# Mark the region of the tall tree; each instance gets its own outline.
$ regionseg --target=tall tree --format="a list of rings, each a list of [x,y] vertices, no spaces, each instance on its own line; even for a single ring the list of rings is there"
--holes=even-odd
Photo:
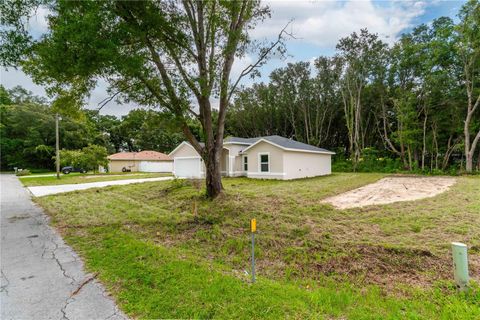
[[[363,91],[367,83],[371,82],[376,68],[376,64],[380,63],[380,58],[385,53],[386,45],[382,41],[378,39],[378,35],[369,33],[367,29],[362,29],[358,35],[355,31],[349,37],[341,38],[336,48],[339,52],[339,56],[343,63],[344,67],[342,74],[342,92],[346,125],[349,133],[349,147],[350,153],[353,158],[354,170],[361,156],[361,151],[363,147],[361,137],[363,108],[362,107],[362,97]]]
[[[13,167],[46,168],[52,168],[53,164],[52,157],[54,153],[55,139],[55,112],[50,106],[42,104],[45,99],[35,96],[30,92],[22,88],[15,88],[7,90],[0,86],[1,99],[0,104],[0,152],[2,156],[0,165],[2,169],[9,169]],[[60,145],[64,148],[81,148],[91,143],[94,134],[87,122],[82,119],[74,118],[64,115],[60,125]]]
[[[464,81],[464,85],[467,94],[466,115],[464,122],[464,143],[466,162],[466,172],[473,172],[473,159],[477,145],[480,140],[480,126],[477,121],[478,128],[474,127],[473,123],[476,112],[480,105],[480,10],[480,2],[477,0],[469,0],[461,9],[459,14],[460,22],[457,27],[458,34],[457,49],[463,65]],[[475,130],[478,130],[475,135]]]
[[[257,46],[259,55],[258,60],[246,67],[240,74],[238,79],[231,79],[232,66],[236,58],[243,56],[251,43],[247,32],[270,13],[257,0],[229,1],[212,0],[208,1],[183,0],[141,1],[108,1],[90,2],[58,0],[48,4],[52,13],[49,17],[50,32],[38,41],[30,40],[27,50],[16,50],[28,53],[27,63],[23,64],[24,70],[33,75],[37,82],[55,86],[52,91],[63,95],[66,102],[82,100],[95,86],[97,80],[103,77],[109,84],[112,95],[147,106],[161,107],[170,110],[175,116],[175,120],[185,135],[204,160],[206,165],[206,187],[208,196],[214,199],[222,190],[220,167],[220,157],[223,146],[224,124],[230,99],[241,78],[255,72],[276,49],[283,53],[282,41],[285,31],[280,32],[278,39],[265,46]],[[205,146],[201,145],[189,129],[188,118],[193,115],[201,122]],[[218,97],[218,120],[213,120],[212,97]],[[28,10],[18,9],[20,16],[14,22],[25,19],[24,15]],[[26,31],[12,23],[20,33]],[[11,7],[17,1],[11,0]]]

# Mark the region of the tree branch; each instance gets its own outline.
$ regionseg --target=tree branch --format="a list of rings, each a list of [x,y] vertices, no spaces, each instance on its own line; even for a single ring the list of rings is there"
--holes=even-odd
[[[163,105],[174,113],[177,119],[181,120],[182,130],[187,138],[191,143],[194,148],[202,155],[203,149],[200,144],[196,138],[192,133],[186,122],[182,112],[179,109],[170,107],[172,104],[167,104],[165,100],[149,82],[145,78],[139,75],[137,77],[157,99]]]
[[[243,69],[240,75],[234,83],[228,95],[228,101],[230,100],[235,90],[242,78],[243,78],[249,74],[255,69],[262,65],[268,55],[273,49],[281,43],[283,39],[283,35],[286,34],[291,37],[294,38],[293,34],[287,32],[286,29],[292,21],[289,21],[281,31],[278,35],[277,40],[273,43],[272,43],[270,47],[264,51],[256,62],[250,65]]]
[[[114,99],[117,95],[121,93],[125,90],[133,86],[130,86],[132,85],[128,86],[127,87],[116,92],[112,95],[107,97],[99,102],[97,105],[97,111],[99,111],[106,105]]]
[[[471,153],[473,154],[475,151],[477,145],[480,139],[480,130],[479,130],[474,139],[471,145]]]

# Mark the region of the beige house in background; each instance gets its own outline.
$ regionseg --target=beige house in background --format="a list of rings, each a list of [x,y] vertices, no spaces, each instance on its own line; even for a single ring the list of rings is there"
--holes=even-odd
[[[173,160],[167,155],[163,153],[154,151],[149,151],[136,152],[122,152],[110,155],[107,158],[109,162],[108,166],[109,172],[125,172],[129,171],[134,172],[167,172],[171,173],[173,169]]]
[[[252,178],[289,180],[293,179],[326,175],[331,174],[331,156],[336,153],[280,136],[267,136],[256,138],[244,138],[232,137],[225,139],[221,160],[221,169],[222,175],[231,177],[240,176],[246,176]],[[205,174],[205,166],[198,152],[187,142],[183,142],[169,154],[173,161],[173,172],[175,176],[189,178],[203,178]]]

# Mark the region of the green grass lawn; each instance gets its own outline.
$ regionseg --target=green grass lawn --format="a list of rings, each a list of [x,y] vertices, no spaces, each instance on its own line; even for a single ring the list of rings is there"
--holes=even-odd
[[[62,184],[74,184],[94,182],[104,181],[121,180],[130,179],[149,178],[167,176],[171,176],[171,174],[165,173],[124,173],[98,174],[89,173],[85,174],[77,173],[71,173],[67,175],[62,174],[58,180],[56,176],[49,174],[44,174],[38,177],[24,176],[19,177],[21,182],[25,186],[59,185]]]
[[[172,181],[110,187],[36,199],[50,213],[53,223],[76,250],[83,256],[88,270],[99,273],[99,277],[126,313],[133,318],[228,318],[367,319],[480,319],[480,290],[475,283],[468,294],[457,293],[452,282],[452,265],[449,249],[450,241],[464,241],[470,246],[471,273],[477,280],[480,273],[480,177],[459,177],[458,182],[451,190],[436,197],[417,201],[344,210],[337,210],[320,202],[323,198],[343,192],[380,179],[383,174],[335,174],[330,176],[294,181],[265,181],[242,178],[224,179],[225,195],[212,202],[204,200],[203,184],[186,181]],[[250,249],[249,221],[255,216],[258,228],[256,253],[258,282],[253,285],[249,283]]]

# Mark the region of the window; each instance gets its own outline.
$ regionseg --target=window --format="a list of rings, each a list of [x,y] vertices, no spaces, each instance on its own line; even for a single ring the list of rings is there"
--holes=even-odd
[[[248,157],[246,156],[244,157],[243,158],[243,167],[244,171],[248,171]]]
[[[269,154],[259,154],[260,162],[260,171],[263,172],[269,172]]]

